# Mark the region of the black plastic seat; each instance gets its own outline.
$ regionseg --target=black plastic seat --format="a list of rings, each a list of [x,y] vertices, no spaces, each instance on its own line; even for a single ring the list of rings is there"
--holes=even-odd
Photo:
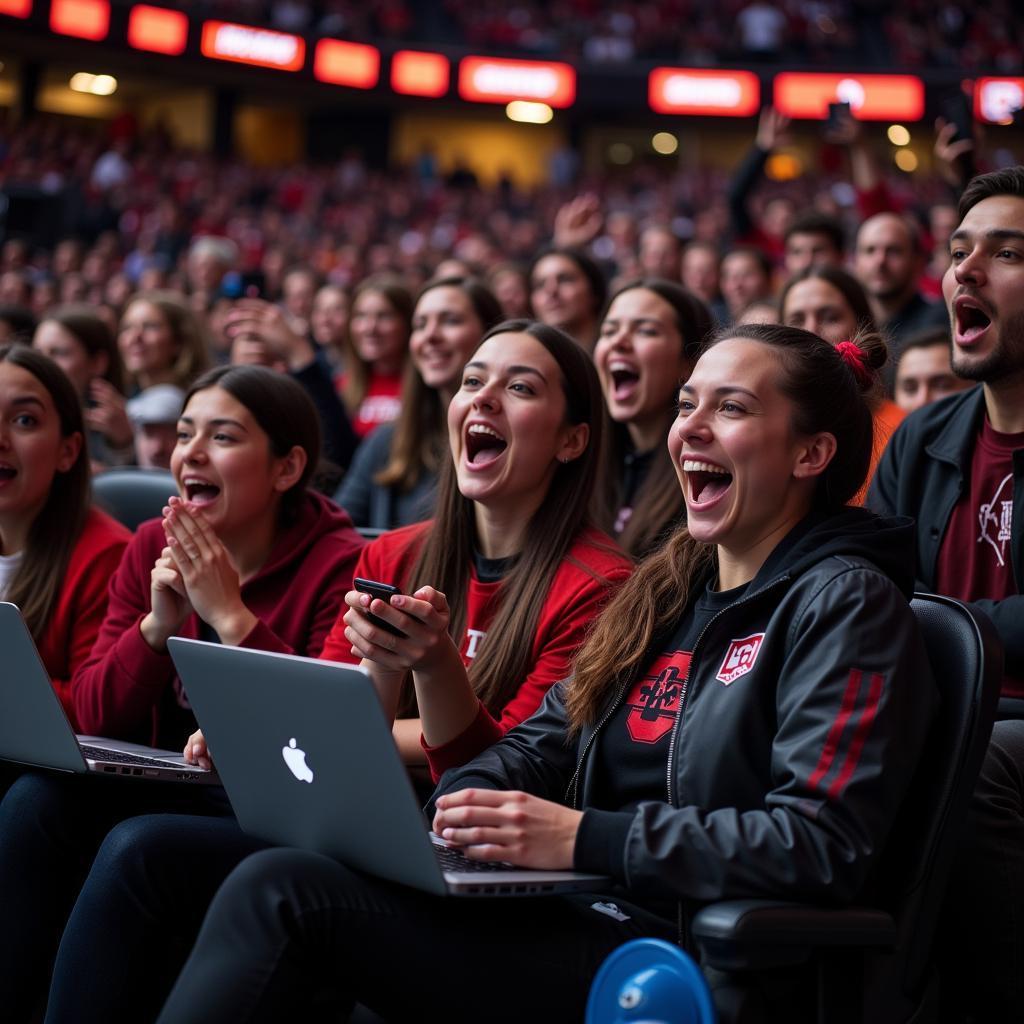
[[[130,530],[135,531],[142,522],[160,516],[169,497],[178,494],[178,488],[170,471],[132,467],[123,467],[103,471],[93,477],[93,492],[96,503]]]

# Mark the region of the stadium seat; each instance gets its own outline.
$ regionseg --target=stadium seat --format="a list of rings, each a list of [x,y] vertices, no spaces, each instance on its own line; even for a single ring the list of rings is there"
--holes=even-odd
[[[937,974],[932,959],[933,940],[952,862],[994,720],[1002,674],[1002,648],[991,622],[981,613],[947,597],[918,594],[911,603],[923,633],[940,694],[939,708],[918,773],[882,864],[879,906],[834,909],[768,900],[740,900],[708,905],[695,916],[692,929],[705,971],[715,977],[712,987],[722,1024],[759,1020],[753,977],[781,968],[815,968],[818,1022],[869,1021],[873,1024],[922,1024],[939,1019]]]
[[[124,467],[104,471],[93,477],[93,492],[97,504],[133,532],[144,521],[159,516],[169,497],[179,492],[170,471]]]

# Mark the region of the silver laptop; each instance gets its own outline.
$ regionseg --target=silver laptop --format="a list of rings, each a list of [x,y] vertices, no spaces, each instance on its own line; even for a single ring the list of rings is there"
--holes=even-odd
[[[77,773],[93,772],[117,777],[220,784],[216,773],[187,764],[181,754],[136,744],[89,736],[75,735],[18,607],[10,603],[0,601],[0,649],[3,653],[4,663],[0,688],[0,759],[54,770]]]
[[[430,832],[369,676],[359,667],[172,637],[167,643],[240,825],[245,831],[274,843],[319,851],[366,873],[437,894],[484,896],[534,895],[579,890],[600,892],[609,882],[605,876],[568,871],[537,871],[469,860]]]

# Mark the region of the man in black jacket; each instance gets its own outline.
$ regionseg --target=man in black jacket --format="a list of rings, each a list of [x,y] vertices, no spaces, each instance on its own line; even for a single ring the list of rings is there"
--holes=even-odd
[[[913,515],[917,520],[917,586],[974,603],[993,619],[1006,651],[1003,698],[1024,698],[1024,167],[1019,166],[977,177],[967,186],[960,203],[960,227],[950,236],[951,264],[942,286],[951,321],[953,372],[981,385],[927,406],[908,417],[894,435],[880,463],[867,502],[879,513]],[[1024,720],[997,722],[975,795],[964,858],[953,887],[954,901],[961,903],[960,946],[972,969],[970,1001],[982,1020],[1020,1019],[1024,1002]]]

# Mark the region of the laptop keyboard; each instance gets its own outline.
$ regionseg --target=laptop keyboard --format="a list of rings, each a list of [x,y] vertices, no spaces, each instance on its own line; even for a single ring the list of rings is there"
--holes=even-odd
[[[450,847],[435,844],[434,849],[442,870],[454,872],[471,873],[517,870],[510,864],[506,862],[480,861],[469,859],[460,851]]]
[[[184,768],[188,769],[193,766],[183,765],[169,761],[111,749],[82,744],[81,749],[84,756],[89,759],[108,762],[144,766]]]

